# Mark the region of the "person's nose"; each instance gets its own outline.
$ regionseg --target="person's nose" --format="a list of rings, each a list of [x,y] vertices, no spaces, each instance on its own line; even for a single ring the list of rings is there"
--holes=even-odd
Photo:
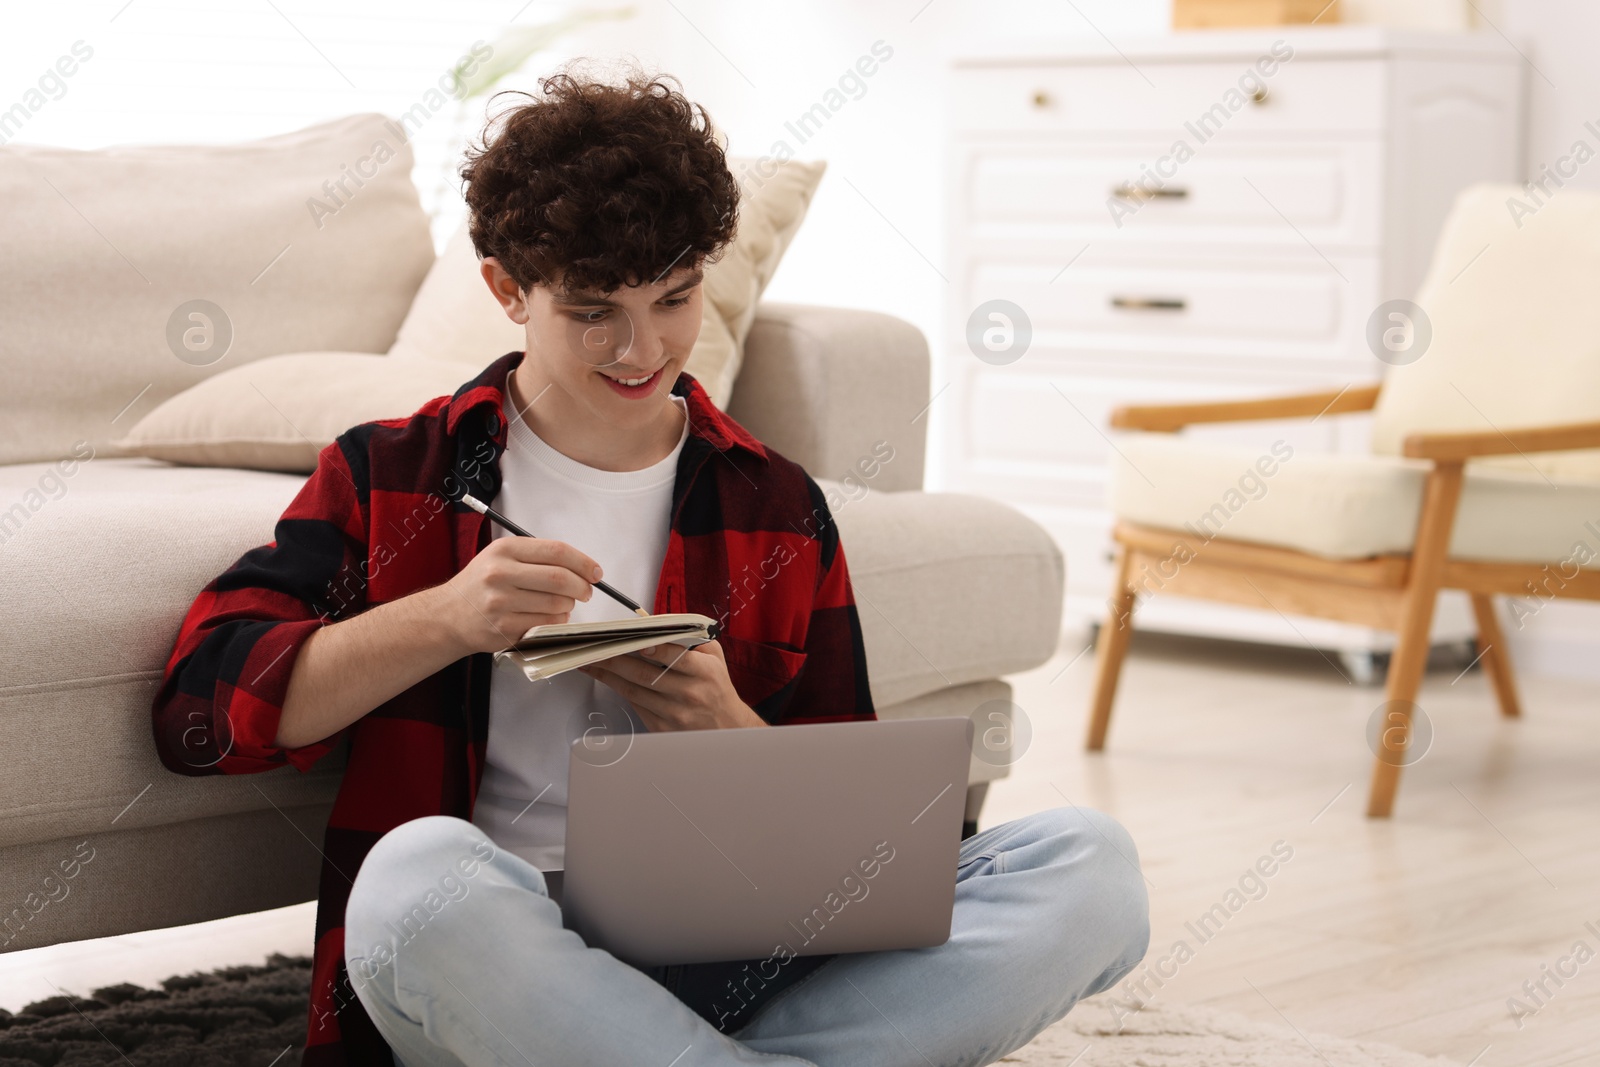
[[[665,348],[663,333],[645,317],[635,316],[632,321],[633,329],[632,342],[621,356],[621,362],[626,366],[648,372],[652,372],[660,365]]]

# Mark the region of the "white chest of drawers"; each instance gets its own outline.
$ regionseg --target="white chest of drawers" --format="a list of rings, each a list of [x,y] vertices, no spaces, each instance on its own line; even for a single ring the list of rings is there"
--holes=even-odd
[[[1522,59],[1495,35],[1398,32],[1366,27],[1281,27],[1249,32],[1200,32],[1055,49],[1031,45],[957,59],[950,79],[947,232],[951,298],[935,386],[949,392],[934,408],[937,480],[948,489],[996,496],[1020,507],[1050,529],[1068,556],[1068,625],[1100,621],[1111,578],[1105,490],[1113,437],[1105,421],[1116,404],[1287,393],[1377,379],[1385,366],[1365,346],[1366,319],[1386,299],[1414,296],[1454,192],[1475,180],[1519,180]],[[1390,637],[1360,628],[1167,597],[1141,607],[1139,627],[1321,647],[1351,653],[1385,650]],[[1201,434],[1266,447],[1281,437],[1298,450],[1367,450],[1365,417],[1217,427]],[[1021,307],[1031,336],[1023,355],[977,357],[968,340],[969,319],[992,299]],[[1471,635],[1464,605],[1441,602],[1436,639]]]

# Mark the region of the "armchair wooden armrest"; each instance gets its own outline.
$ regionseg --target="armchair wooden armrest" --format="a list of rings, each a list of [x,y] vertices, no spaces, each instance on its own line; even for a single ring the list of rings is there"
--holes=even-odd
[[[1407,435],[1403,445],[1403,454],[1408,457],[1446,461],[1463,461],[1472,457],[1519,453],[1555,451],[1590,448],[1600,448],[1600,421],[1559,425],[1466,433],[1427,433]]]
[[[1340,390],[1246,400],[1156,405],[1125,406],[1114,409],[1109,420],[1111,428],[1159,432],[1173,432],[1191,424],[1291,418],[1368,411],[1375,405],[1380,388],[1378,384],[1345,387]]]

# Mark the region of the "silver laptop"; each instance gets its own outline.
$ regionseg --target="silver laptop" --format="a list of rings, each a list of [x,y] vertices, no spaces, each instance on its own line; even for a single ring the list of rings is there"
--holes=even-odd
[[[965,717],[615,735],[574,741],[570,760],[565,869],[557,880],[565,923],[591,945],[640,966],[914,948],[943,944],[949,937],[973,726]]]

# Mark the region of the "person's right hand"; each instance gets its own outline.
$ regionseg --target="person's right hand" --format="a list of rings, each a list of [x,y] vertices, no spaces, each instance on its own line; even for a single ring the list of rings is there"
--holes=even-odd
[[[600,565],[567,543],[539,538],[508,536],[495,538],[449,581],[431,590],[441,618],[463,653],[493,652],[508,648],[533,626],[568,622],[575,601],[588,601],[593,594],[592,582],[601,579]]]

